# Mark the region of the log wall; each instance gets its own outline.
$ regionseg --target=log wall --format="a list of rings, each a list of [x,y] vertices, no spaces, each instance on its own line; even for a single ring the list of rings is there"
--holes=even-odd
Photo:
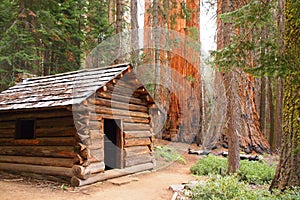
[[[74,148],[75,142],[74,138],[76,131],[72,115],[72,112],[65,109],[56,109],[54,110],[49,110],[25,112],[15,112],[11,111],[8,113],[0,113],[0,169],[5,170],[22,171],[46,174],[58,176],[72,177],[72,169],[74,157]],[[35,139],[15,139],[16,123],[18,119],[35,119]]]
[[[136,88],[136,85],[142,86],[130,72],[131,76],[127,77],[126,81],[120,80],[121,76],[111,81],[80,105],[72,108],[75,112],[76,124],[78,136],[76,152],[76,165],[73,166],[73,175],[71,183],[75,186],[79,186],[92,183],[111,176],[107,174],[124,174],[126,170],[131,169],[133,174],[135,169],[138,171],[153,168],[155,161],[152,153],[153,147],[153,140],[151,122],[149,114],[149,109],[150,103],[148,102],[150,98],[144,88]],[[121,138],[118,139],[121,141],[121,167],[124,172],[111,173],[105,170],[104,155],[104,119],[115,119],[120,121]],[[146,166],[146,169],[138,166]]]

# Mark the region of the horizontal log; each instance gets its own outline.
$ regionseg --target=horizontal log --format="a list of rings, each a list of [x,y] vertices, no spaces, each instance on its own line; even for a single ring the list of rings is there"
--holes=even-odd
[[[0,155],[7,155],[24,156],[43,157],[51,157],[72,158],[75,156],[74,151],[73,152],[74,148],[73,146],[0,146]]]
[[[51,118],[44,119],[40,119],[36,120],[35,124],[36,128],[41,127],[73,127],[74,125],[74,120],[72,116],[66,116],[68,117]]]
[[[139,94],[145,95],[149,94],[147,90],[144,88],[140,88],[134,91]]]
[[[48,118],[61,117],[72,116],[72,112],[65,109],[59,109],[61,110],[56,109],[56,110],[43,111],[35,112],[37,111],[29,112],[11,112],[3,114],[0,118],[0,121],[6,121],[20,119],[37,119]]]
[[[119,94],[112,94],[108,92],[100,92],[96,94],[98,95],[97,96],[102,98],[114,100],[123,102],[128,103],[128,102],[132,104],[142,105],[147,106],[148,104],[148,103],[141,99],[133,97],[121,95]]]
[[[25,164],[40,165],[47,166],[66,167],[71,168],[73,165],[73,159],[65,158],[56,158],[38,157],[20,156],[10,156],[0,155],[0,162],[14,163]]]
[[[104,146],[104,142],[103,138],[98,138],[100,139],[92,139],[90,144],[88,146],[89,149],[102,149]]]
[[[150,145],[152,143],[150,138],[134,138],[132,139],[128,139],[124,140],[125,145],[124,145],[125,147],[134,146],[143,146]]]
[[[153,136],[150,131],[124,131],[124,135],[126,139],[131,138],[147,138]]]
[[[24,139],[4,138],[0,138],[0,146],[14,146],[18,145],[25,146],[73,146],[75,143],[75,141],[73,137],[62,137],[56,138],[52,137],[54,138],[46,138],[28,139]]]
[[[124,131],[128,131],[141,130],[150,131],[151,129],[149,124],[139,123],[123,123],[123,127]]]
[[[31,173],[44,174],[56,176],[71,177],[72,177],[72,169],[70,168],[63,167],[45,166],[33,165],[25,164],[7,163],[0,163],[0,170],[14,171],[33,172]]]
[[[0,129],[15,129],[16,125],[16,121],[2,121],[4,122],[0,122]]]
[[[71,181],[71,185],[77,187],[86,185],[105,180],[123,176],[139,172],[152,169],[154,168],[154,164],[152,163],[145,163],[147,164],[143,164],[130,167],[122,169],[116,169],[105,171],[102,173],[95,174],[94,176],[90,176],[87,180],[82,180],[74,176],[72,177]]]
[[[73,175],[77,177],[82,179],[86,179],[90,177],[91,174],[103,172],[105,170],[105,166],[104,162],[98,162],[96,163],[92,163],[89,165],[85,167],[78,165],[74,165],[72,168]]]
[[[100,162],[104,160],[104,150],[102,149],[91,149],[90,151],[90,155],[88,159],[89,160],[91,161],[89,162],[96,162],[94,161]]]
[[[58,137],[74,136],[76,132],[76,128],[74,127],[57,127],[59,128],[54,127],[52,128],[39,128],[35,129],[35,133],[37,138],[42,137]]]
[[[113,109],[106,107],[98,106],[100,107],[96,107],[95,110],[97,114],[101,114],[114,115],[129,116],[143,118],[149,118],[149,114],[148,113],[132,111],[117,109]]]
[[[128,102],[123,102],[109,99],[101,98],[98,98],[94,99],[89,99],[89,103],[91,103],[93,105],[108,106],[106,107],[118,108],[128,110],[144,112],[148,112],[148,107],[146,106],[132,104]]]
[[[90,130],[98,130],[102,127],[102,123],[99,121],[90,121],[88,127]]]
[[[91,113],[90,118],[91,116],[91,120],[101,120],[102,118],[113,119],[121,119],[125,122],[140,123],[148,123],[151,121],[147,118],[140,118],[125,116],[117,115],[113,114],[115,115],[111,115],[101,114]]]
[[[0,138],[14,138],[15,136],[15,129],[0,129]]]
[[[125,156],[126,157],[135,156],[141,154],[146,154],[151,152],[148,146],[132,146],[134,147],[130,147],[124,148]]]
[[[107,87],[108,91],[109,91],[115,94],[115,93],[118,94],[127,96],[131,96],[133,95],[135,90],[132,88],[122,87],[124,86],[119,85],[107,84]]]
[[[97,139],[103,139],[104,135],[102,131],[100,130],[90,130],[90,137],[92,140]]]
[[[138,86],[134,80],[130,82],[128,81],[130,80],[123,81],[125,80],[120,79],[116,79],[116,80],[115,84],[120,86],[123,87],[128,88],[134,90],[136,90]]]
[[[149,154],[141,154],[133,156],[127,157],[126,156],[124,160],[125,164],[125,167],[129,167],[135,165],[142,164],[150,162],[154,159],[153,156],[148,153]]]

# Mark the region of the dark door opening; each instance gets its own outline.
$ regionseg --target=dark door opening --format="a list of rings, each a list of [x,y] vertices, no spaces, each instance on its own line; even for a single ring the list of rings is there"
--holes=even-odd
[[[121,146],[121,131],[119,127],[120,123],[120,120],[108,119],[104,119],[104,154],[105,170],[113,169],[122,167],[122,163],[121,152],[122,151]]]

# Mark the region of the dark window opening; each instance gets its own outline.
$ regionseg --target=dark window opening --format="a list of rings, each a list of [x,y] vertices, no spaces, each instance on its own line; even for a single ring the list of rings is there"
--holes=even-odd
[[[18,120],[16,123],[15,139],[34,139],[35,137],[35,121],[33,120]]]

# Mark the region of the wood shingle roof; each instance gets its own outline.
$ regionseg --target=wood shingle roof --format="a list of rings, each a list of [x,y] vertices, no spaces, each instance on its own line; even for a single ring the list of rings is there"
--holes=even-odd
[[[71,105],[75,103],[80,103],[87,98],[97,90],[126,70],[131,67],[127,62],[123,64],[120,64],[101,68],[87,69],[60,74],[41,77],[31,78],[24,81],[0,93],[0,111],[14,110],[21,109],[41,108],[63,106]]]

